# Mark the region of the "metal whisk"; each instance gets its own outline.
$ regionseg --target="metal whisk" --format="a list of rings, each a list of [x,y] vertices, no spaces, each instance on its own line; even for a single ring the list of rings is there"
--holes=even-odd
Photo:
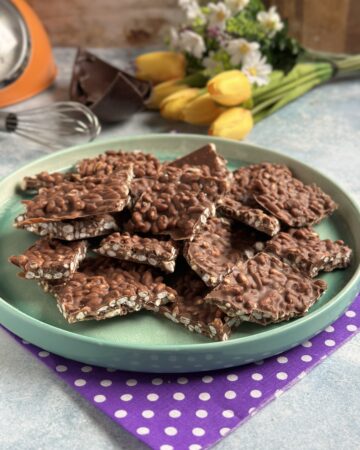
[[[0,111],[0,132],[4,132],[13,133],[37,143],[55,149],[64,148],[64,147],[90,141],[94,139],[99,133],[101,129],[98,119],[90,109],[80,103],[68,101],[70,102],[59,102],[46,106],[15,113],[6,111]]]

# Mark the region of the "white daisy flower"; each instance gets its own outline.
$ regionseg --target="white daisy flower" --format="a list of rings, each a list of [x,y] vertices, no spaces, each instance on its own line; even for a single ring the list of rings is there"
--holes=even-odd
[[[186,19],[189,24],[193,23],[195,19],[201,18],[199,19],[204,19],[203,13],[202,12],[197,1],[198,0],[178,0],[178,4],[184,13]]]
[[[180,34],[179,39],[179,48],[187,53],[191,54],[197,58],[201,58],[206,49],[205,43],[203,37],[198,34],[194,32],[189,30],[185,30]]]
[[[244,62],[246,59],[251,58],[256,54],[258,54],[260,45],[256,42],[250,42],[245,39],[240,38],[238,39],[234,39],[229,41],[226,46],[226,50],[231,57],[230,61],[232,65],[236,66]]]
[[[228,6],[232,13],[235,14],[243,10],[248,4],[250,0],[225,0],[226,7],[227,6]]]
[[[251,84],[255,84],[258,86],[262,86],[267,84],[269,80],[269,76],[272,70],[271,65],[266,62],[266,58],[259,53],[252,55],[252,58],[247,58],[244,63],[242,67],[242,71],[248,78]]]
[[[230,17],[231,17],[231,12],[227,6],[222,2],[218,2],[220,3],[210,3],[208,4],[209,12],[209,26],[212,27],[217,27],[220,29],[224,29],[226,24],[226,20]]]
[[[202,63],[206,70],[205,71],[206,75],[211,76],[211,77],[223,71],[224,67],[222,62],[215,59],[214,58],[215,53],[214,52],[210,52],[208,56],[203,59]]]
[[[263,26],[271,38],[273,36],[285,26],[281,20],[280,16],[277,12],[275,6],[273,6],[266,12],[267,11],[262,11],[257,14],[257,19]]]

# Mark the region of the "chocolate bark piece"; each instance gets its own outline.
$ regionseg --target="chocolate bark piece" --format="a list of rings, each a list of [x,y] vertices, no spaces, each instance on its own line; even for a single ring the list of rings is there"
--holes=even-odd
[[[346,268],[350,263],[352,250],[346,246],[342,240],[332,241],[329,239],[321,240],[319,235],[311,228],[302,228],[300,229],[289,229],[288,232],[282,232],[267,242],[264,251],[275,255],[287,263],[298,268],[302,272],[308,276],[313,277],[317,276],[320,271],[330,272],[338,268]]]
[[[67,220],[55,222],[41,222],[26,224],[23,223],[27,219],[26,215],[19,215],[15,220],[14,226],[42,236],[69,241],[73,241],[79,239],[91,238],[108,234],[119,229],[115,218],[109,214],[86,217],[82,219]]]
[[[173,301],[177,293],[164,284],[160,277],[154,277],[151,271],[147,270],[140,266],[123,266],[113,259],[100,257],[86,259],[79,272],[75,272],[71,280],[66,285],[59,285],[43,282],[41,284],[45,291],[52,293],[57,300],[58,307],[66,320],[70,323],[91,319],[100,320],[123,315],[142,309],[146,303],[151,301],[153,305],[159,305],[168,301]]]
[[[49,172],[44,171],[32,176],[25,176],[19,186],[21,191],[30,192],[38,192],[42,188],[50,188],[66,181],[76,181],[80,179],[80,175],[72,172],[68,172],[64,173],[58,172],[49,173]]]
[[[217,211],[222,215],[240,222],[253,228],[270,236],[276,235],[280,230],[280,223],[278,219],[264,212],[263,210],[246,206],[235,200],[230,195],[229,197],[225,197],[219,200],[217,204]]]
[[[138,199],[139,199],[142,193],[150,189],[156,183],[157,177],[143,177],[141,178],[134,178],[131,183],[130,188],[131,203],[130,207],[133,207]]]
[[[87,158],[78,162],[75,167],[76,172],[82,177],[109,175],[118,170],[128,166],[129,164],[133,164],[134,178],[153,177],[157,175],[160,169],[161,165],[158,159],[151,154],[140,151],[127,152],[110,150],[93,158]]]
[[[159,175],[153,186],[142,194],[134,206],[131,219],[127,226],[127,231],[133,233],[137,231],[144,233],[161,234],[170,235],[173,240],[191,239],[199,225],[206,222],[208,217],[215,214],[215,203],[227,190],[226,182],[217,178],[202,176],[201,170],[194,168],[190,170],[183,170],[173,167],[166,167]]]
[[[69,279],[77,269],[81,261],[86,257],[87,245],[86,241],[81,241],[66,243],[56,240],[43,238],[38,240],[29,248],[25,252],[18,256],[12,256],[8,259],[11,263],[21,268],[26,279],[38,279],[64,281]]]
[[[205,303],[204,299],[209,289],[190,269],[174,274],[173,282],[172,286],[176,291],[178,295],[174,303],[170,303],[159,307],[150,304],[145,307],[164,316],[170,320],[183,326],[192,332],[195,332],[216,340],[227,340],[230,335],[232,327],[239,325],[241,321],[237,318],[231,318],[225,315],[220,309],[215,306]]]
[[[306,185],[299,180],[293,177],[277,177],[276,174],[269,174],[268,178],[263,178],[257,181],[254,188],[254,198],[259,205],[272,214],[285,224],[292,227],[303,227],[318,223],[337,209],[338,205],[315,184]]]
[[[192,152],[169,163],[169,166],[185,169],[191,167],[200,167],[204,176],[211,176],[224,179],[228,177],[230,173],[227,167],[227,162],[221,155],[217,153],[215,144],[210,143]]]
[[[206,301],[217,306],[230,316],[238,317],[242,320],[257,323],[263,325],[289,320],[293,318],[303,316],[324,292],[327,286],[324,280],[314,280],[305,276],[298,270],[287,264],[276,257],[265,253],[259,253],[245,263],[238,264],[225,280],[206,296]]]
[[[207,222],[197,231],[193,240],[184,244],[184,256],[192,270],[196,272],[206,285],[213,287],[220,283],[239,261],[245,261],[250,258],[256,253],[255,244],[260,239],[258,234],[249,228],[239,226],[227,219],[221,218],[209,218]]]
[[[120,259],[149,265],[158,268],[167,272],[174,272],[175,268],[176,260],[179,251],[177,247],[173,242],[134,235],[125,232],[123,233],[114,233],[102,240],[100,247],[94,250],[94,252],[111,257]]]
[[[23,222],[23,225],[40,222],[54,222],[69,219],[74,219],[86,217],[113,212],[122,211],[129,202],[129,188],[133,175],[132,164],[107,176],[99,177],[86,177],[79,181],[71,182],[64,182],[51,188],[44,188],[39,191],[38,195],[31,200],[25,200],[21,201],[26,205],[26,218]]]

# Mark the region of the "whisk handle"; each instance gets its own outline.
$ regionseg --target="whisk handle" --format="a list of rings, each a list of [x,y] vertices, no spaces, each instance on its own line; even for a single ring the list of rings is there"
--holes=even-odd
[[[7,112],[5,111],[0,111],[0,131],[10,132],[14,132],[16,129],[18,124],[18,120],[16,114]]]

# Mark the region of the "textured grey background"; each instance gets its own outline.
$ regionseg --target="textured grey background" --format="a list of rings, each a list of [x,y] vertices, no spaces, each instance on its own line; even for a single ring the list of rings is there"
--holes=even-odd
[[[31,450],[49,449],[94,450],[141,450],[147,448],[84,400],[17,344],[0,329],[0,450]],[[360,448],[360,334],[315,369],[299,383],[214,447],[218,450],[334,450],[351,450]],[[360,84],[358,80],[333,83],[317,89],[256,126],[248,138],[250,142],[278,150],[320,169],[359,199],[360,195]],[[157,114],[139,113],[125,123],[103,130],[102,138],[115,136],[172,131],[201,132],[199,128],[165,122]],[[0,176],[4,176],[25,163],[47,153],[44,149],[9,136],[0,136]],[[67,90],[74,54],[73,49],[56,49],[55,53],[59,68],[59,75],[55,87],[14,109],[47,104],[54,99],[67,99]],[[125,59],[131,55],[119,50],[96,50],[99,54],[126,68]]]

